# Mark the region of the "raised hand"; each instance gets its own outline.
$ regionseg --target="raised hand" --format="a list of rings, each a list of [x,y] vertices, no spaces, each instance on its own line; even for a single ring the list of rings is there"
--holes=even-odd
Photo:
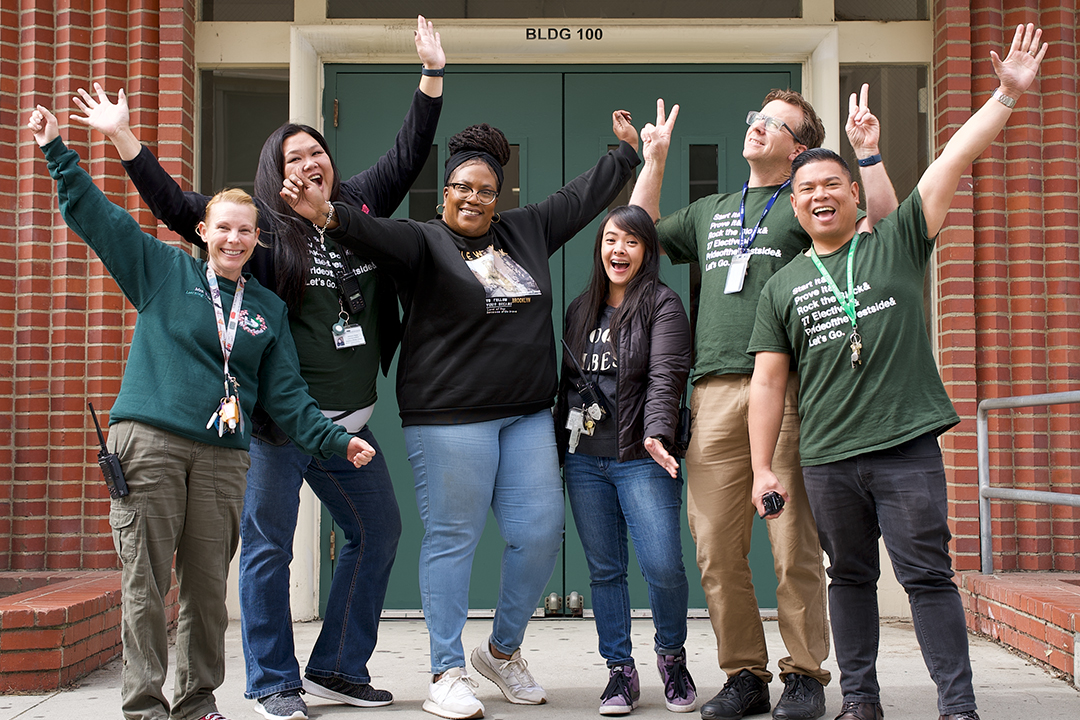
[[[321,188],[312,183],[304,181],[298,174],[292,173],[283,180],[283,185],[279,194],[296,213],[320,227],[324,226],[328,222],[329,203]],[[329,227],[336,227],[336,220],[333,220]]]
[[[678,463],[675,457],[669,454],[663,444],[656,437],[645,438],[644,445],[645,448],[656,463],[660,465],[672,478],[676,478],[678,470]]]
[[[48,109],[41,105],[37,105],[31,113],[27,124],[39,146],[44,146],[59,136],[59,128],[57,119]]]
[[[845,127],[848,138],[857,158],[862,159],[877,154],[879,150],[880,134],[881,130],[878,118],[872,114],[868,108],[868,84],[863,83],[858,101],[854,92],[849,99],[849,113]]]
[[[130,131],[130,113],[124,90],[119,89],[116,103],[110,101],[100,83],[94,83],[93,87],[97,95],[97,99],[93,98],[83,87],[77,90],[78,95],[73,97],[74,104],[82,111],[83,115],[71,114],[71,120],[97,130],[110,139],[120,134]]]
[[[441,45],[441,38],[439,33],[434,31],[433,24],[421,15],[417,16],[417,29],[414,37],[418,56],[425,68],[436,69],[444,67],[446,63],[445,55]]]
[[[995,51],[991,51],[991,60],[1005,94],[1015,99],[1024,93],[1030,86],[1038,72],[1039,67],[1048,49],[1048,43],[1044,43],[1040,46],[1042,31],[1030,23],[1017,27],[1008,55],[1003,61]]]
[[[620,141],[628,142],[637,152],[638,146],[638,135],[632,123],[632,118],[630,112],[623,110],[615,110],[612,115],[612,128],[614,133]]]
[[[675,122],[679,112],[679,104],[674,105],[671,109],[670,115],[665,118],[665,105],[663,99],[657,99],[657,115],[655,124],[649,123],[642,128],[641,134],[643,159],[647,161],[651,160],[662,161],[666,159]]]

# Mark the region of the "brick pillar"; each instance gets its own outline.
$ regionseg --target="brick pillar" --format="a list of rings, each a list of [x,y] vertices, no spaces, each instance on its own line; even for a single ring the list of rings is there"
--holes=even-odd
[[[974,417],[979,400],[1078,389],[1080,346],[1080,252],[1077,245],[1077,73],[1076,7],[1045,0],[1035,9],[1022,0],[937,0],[934,7],[935,155],[972,112],[983,105],[997,86],[989,52],[1005,56],[1017,24],[1033,22],[1042,27],[1051,49],[1035,84],[1018,104],[1005,130],[964,176],[938,243],[936,274],[939,360],[945,384],[963,420],[960,426],[941,439],[949,476],[950,513],[957,570],[977,570],[979,565],[977,466]],[[1073,477],[1080,466],[1080,416],[1065,405],[1047,409],[993,412],[990,421],[991,481],[1000,486],[1076,492],[1078,483]],[[1067,507],[993,502],[995,566],[999,570],[1076,570],[1080,513]]]
[[[25,124],[28,109],[38,102],[56,111],[64,140],[81,154],[84,166],[110,198],[133,213],[148,231],[175,242],[142,206],[108,141],[68,119],[73,91],[100,81],[113,97],[120,87],[127,88],[135,133],[167,160],[166,167],[185,187],[191,187],[194,104],[194,0],[62,0],[42,10],[34,0],[20,0],[20,9],[2,11],[0,145],[3,149],[0,193],[14,197],[0,211],[0,268],[4,289],[0,289],[0,453],[8,457],[13,477],[0,479],[0,539],[11,544],[0,548],[5,569],[90,569],[116,566],[108,522],[108,496],[96,465],[97,440],[85,406],[91,400],[104,421],[118,391],[135,314],[95,256],[59,217],[54,184]],[[158,144],[158,127],[178,127],[166,143]]]

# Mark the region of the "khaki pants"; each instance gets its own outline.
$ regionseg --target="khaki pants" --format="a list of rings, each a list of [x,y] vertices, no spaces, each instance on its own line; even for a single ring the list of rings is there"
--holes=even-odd
[[[213,692],[224,679],[224,635],[228,622],[225,600],[228,566],[238,544],[240,515],[249,461],[247,452],[196,442],[142,423],[123,420],[110,428],[108,447],[118,454],[131,494],[112,501],[110,516],[115,546],[122,562],[122,640],[123,644],[122,709],[127,720],[195,720],[217,709]],[[170,588],[174,553],[179,592],[179,621],[176,642],[176,675],[171,710],[162,690],[168,662],[168,644],[164,599]]]
[[[689,525],[696,544],[698,565],[718,648],[719,665],[729,677],[747,669],[766,682],[771,681],[766,644],[748,561],[755,510],[750,501],[753,481],[747,421],[750,375],[724,375],[704,377],[695,384],[691,405],[693,434],[687,455]],[[778,662],[782,679],[791,673],[805,674],[827,684],[831,674],[820,666],[830,652],[825,607],[825,573],[816,528],[803,484],[798,447],[799,418],[797,413],[798,379],[794,373],[789,377],[784,418],[772,468],[791,497],[780,517],[767,523],[778,584],[777,593],[779,628],[789,655]]]

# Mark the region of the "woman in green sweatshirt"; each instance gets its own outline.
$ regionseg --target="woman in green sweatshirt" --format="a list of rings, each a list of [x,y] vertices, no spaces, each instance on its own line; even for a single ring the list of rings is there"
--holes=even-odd
[[[109,449],[119,456],[130,494],[112,500],[110,522],[122,567],[123,712],[126,719],[169,719],[170,703],[162,692],[168,651],[165,597],[170,588],[174,554],[179,593],[176,679],[171,716],[220,720],[213,694],[224,678],[225,589],[229,563],[236,548],[247,467],[251,409],[257,400],[298,446],[318,457],[344,456],[359,467],[374,457],[373,447],[326,419],[306,390],[288,324],[286,307],[280,299],[241,271],[258,240],[257,211],[249,195],[238,190],[222,191],[210,202],[198,231],[207,244],[208,260],[199,260],[144,233],[129,213],[108,201],[60,138],[56,117],[39,105],[27,123],[47,159],[65,221],[96,253],[138,314],[121,389],[110,413]]]

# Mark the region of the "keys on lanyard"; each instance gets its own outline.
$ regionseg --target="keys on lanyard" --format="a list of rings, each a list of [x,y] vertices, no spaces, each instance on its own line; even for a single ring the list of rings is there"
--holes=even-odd
[[[238,389],[239,385],[235,378],[230,375],[224,383],[225,395],[221,400],[217,409],[211,416],[206,426],[208,430],[216,426],[220,438],[225,432],[234,433],[238,427],[242,434],[244,426],[242,414],[238,398]]]
[[[862,340],[856,328],[849,337],[849,342],[851,350],[851,366],[854,370],[858,365],[862,365],[861,360]]]

